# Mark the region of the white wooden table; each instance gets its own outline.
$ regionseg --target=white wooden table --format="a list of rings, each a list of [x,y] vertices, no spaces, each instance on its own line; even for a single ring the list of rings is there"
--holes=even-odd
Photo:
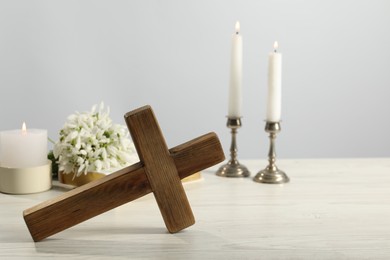
[[[38,203],[56,196],[65,191],[58,188],[43,193],[28,195],[12,195],[0,194],[0,259],[147,259],[345,259],[390,259],[390,159],[279,160],[277,165],[289,175],[291,182],[284,185],[258,184],[249,179],[231,179],[214,176],[215,167],[203,172],[203,180],[185,184],[185,188],[197,222],[195,225],[177,234],[168,234],[155,201],[152,194],[127,204],[55,235],[41,242],[33,243],[22,216],[22,211]],[[240,161],[252,171],[252,178],[257,171],[265,167],[266,161]]]

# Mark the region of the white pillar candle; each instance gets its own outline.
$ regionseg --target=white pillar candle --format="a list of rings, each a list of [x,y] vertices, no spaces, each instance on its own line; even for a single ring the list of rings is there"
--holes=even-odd
[[[0,132],[0,166],[12,168],[24,168],[40,166],[47,164],[47,130],[35,129],[26,129],[24,123],[21,130],[12,130]]]
[[[228,117],[241,117],[241,108],[242,98],[241,94],[242,82],[242,37],[240,34],[240,25],[237,20],[235,27],[235,32],[232,37],[231,61],[230,72],[230,77],[229,98],[228,113]]]
[[[281,118],[281,86],[282,64],[282,54],[277,52],[278,44],[276,41],[274,44],[274,52],[269,54],[268,65],[268,90],[267,111],[266,120],[270,122],[279,122]]]

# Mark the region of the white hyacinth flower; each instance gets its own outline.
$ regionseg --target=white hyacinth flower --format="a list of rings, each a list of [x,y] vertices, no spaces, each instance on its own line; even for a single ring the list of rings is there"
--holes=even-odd
[[[123,125],[113,124],[109,116],[109,108],[105,108],[102,102],[97,110],[97,105],[94,105],[90,111],[81,113],[77,112],[67,117],[67,120],[59,134],[59,139],[54,146],[53,153],[59,164],[59,171],[66,173],[75,173],[74,177],[90,172],[97,171],[97,172],[125,166],[132,164],[138,161],[138,157],[133,143],[130,139],[127,128]]]

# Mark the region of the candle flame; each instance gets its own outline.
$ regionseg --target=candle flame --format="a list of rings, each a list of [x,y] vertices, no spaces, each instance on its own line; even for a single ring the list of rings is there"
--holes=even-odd
[[[24,122],[23,121],[22,128],[22,135],[26,135],[27,133],[26,123]]]
[[[273,46],[274,48],[274,52],[277,52],[278,47],[278,43],[279,42],[275,41]]]
[[[240,30],[240,24],[238,20],[235,25],[235,28],[236,34],[239,34]]]

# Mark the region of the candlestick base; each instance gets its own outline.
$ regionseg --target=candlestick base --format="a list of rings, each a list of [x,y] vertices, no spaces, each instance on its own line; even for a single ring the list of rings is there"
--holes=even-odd
[[[255,182],[273,184],[280,184],[289,182],[289,178],[285,173],[277,168],[275,161],[276,161],[275,144],[276,134],[281,131],[280,122],[275,122],[267,121],[265,127],[265,131],[270,134],[269,137],[270,141],[270,145],[268,155],[268,159],[269,165],[263,170],[259,171],[253,179]]]
[[[273,184],[280,184],[289,182],[289,177],[282,171],[275,167],[274,169],[271,169],[268,167],[263,170],[259,171],[255,177],[253,179],[255,182]]]
[[[25,168],[18,168],[0,167],[0,192],[4,193],[13,194],[26,194],[42,192],[51,189],[52,174],[51,171],[51,162],[49,159],[46,164],[41,166]]]
[[[217,172],[216,173],[217,176],[226,177],[246,177],[250,176],[250,172],[249,171],[245,166],[238,163],[233,163],[230,161],[225,165],[221,166]]]
[[[236,137],[238,128],[242,127],[241,121],[241,117],[228,117],[226,126],[231,129],[232,141],[231,139],[230,154],[231,158],[228,162],[228,163],[220,167],[218,171],[216,173],[217,176],[226,177],[246,177],[250,176],[250,173],[248,169],[243,165],[242,165],[238,162],[237,155],[238,150],[237,147]]]

